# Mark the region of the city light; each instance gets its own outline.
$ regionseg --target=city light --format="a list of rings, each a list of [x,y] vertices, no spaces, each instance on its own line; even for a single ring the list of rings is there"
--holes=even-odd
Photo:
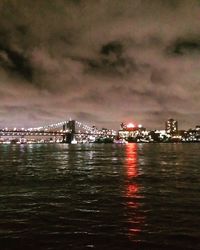
[[[39,136],[47,138],[49,135],[49,142],[64,142],[71,143],[71,139],[65,139],[68,137],[66,136],[76,138],[78,143],[98,142],[102,143],[106,142],[119,143],[131,143],[129,142],[140,143],[165,142],[165,143],[172,142],[200,142],[200,127],[198,124],[195,128],[187,130],[178,130],[178,122],[170,118],[165,124],[166,125],[165,129],[161,130],[146,130],[142,124],[135,125],[131,122],[127,124],[121,122],[121,128],[118,132],[114,130],[105,128],[99,129],[95,126],[90,126],[84,123],[73,120],[69,121],[65,121],[48,125],[32,128],[15,128],[17,127],[11,129],[7,127],[0,129],[0,143],[4,143],[8,141],[17,141],[20,143],[26,143],[33,142],[34,139],[21,140],[20,138],[23,138],[27,136],[31,136],[35,137]],[[48,143],[48,140],[39,138],[34,140],[38,142],[42,141]],[[71,134],[73,136],[68,136]]]
[[[128,123],[127,126],[127,128],[134,128],[136,126],[132,123]]]

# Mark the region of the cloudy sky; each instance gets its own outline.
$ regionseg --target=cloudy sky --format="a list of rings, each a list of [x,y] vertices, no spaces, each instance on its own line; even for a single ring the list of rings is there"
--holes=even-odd
[[[0,127],[9,126],[21,126],[26,127],[46,124],[65,120],[70,117],[91,124],[95,124],[100,127],[104,126],[117,129],[121,121],[141,123],[148,128],[164,128],[164,121],[171,117],[179,121],[180,128],[186,128],[193,127],[200,123],[200,14],[200,1],[196,0],[53,0],[0,0]]]

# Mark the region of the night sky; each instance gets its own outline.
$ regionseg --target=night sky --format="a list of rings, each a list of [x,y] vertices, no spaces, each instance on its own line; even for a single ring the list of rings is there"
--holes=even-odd
[[[10,127],[19,126],[28,127],[63,121],[70,117],[89,124],[117,129],[122,121],[140,123],[147,128],[164,128],[164,121],[171,117],[179,121],[180,128],[189,128],[199,124],[200,96],[200,1],[194,0],[73,0],[36,0],[32,1],[22,0],[0,0],[0,127]]]

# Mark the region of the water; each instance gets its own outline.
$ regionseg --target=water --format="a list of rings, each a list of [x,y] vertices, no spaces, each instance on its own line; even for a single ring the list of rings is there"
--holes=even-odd
[[[39,249],[43,250],[50,249],[60,250],[65,249],[149,249],[200,249],[200,187],[199,183],[200,177],[200,144],[165,144],[87,145],[43,144],[39,145],[0,145],[0,250],[27,249]]]

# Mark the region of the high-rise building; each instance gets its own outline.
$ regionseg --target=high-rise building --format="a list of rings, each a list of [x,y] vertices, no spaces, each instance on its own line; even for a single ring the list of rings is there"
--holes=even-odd
[[[171,134],[178,132],[178,122],[175,120],[171,118],[172,119],[167,120],[165,124],[165,127],[166,133]]]

